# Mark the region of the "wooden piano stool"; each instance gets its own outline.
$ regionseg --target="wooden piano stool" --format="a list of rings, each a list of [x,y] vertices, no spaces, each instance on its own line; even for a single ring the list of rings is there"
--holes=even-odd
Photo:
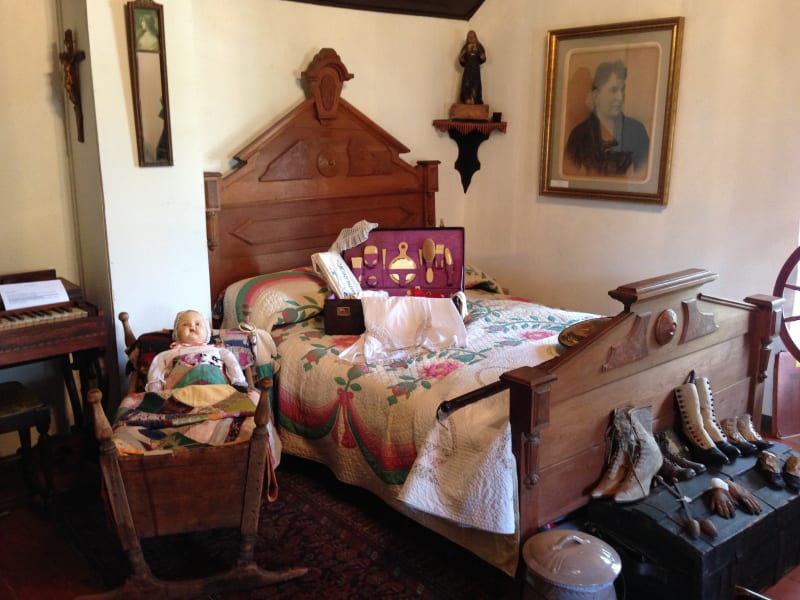
[[[25,481],[32,495],[39,495],[45,503],[54,490],[51,449],[49,433],[50,421],[50,409],[47,403],[43,402],[25,386],[17,381],[0,383],[0,433],[18,432],[21,446],[20,453]],[[45,477],[45,486],[42,485],[35,471],[30,430],[35,426],[39,435],[38,447],[41,467]]]

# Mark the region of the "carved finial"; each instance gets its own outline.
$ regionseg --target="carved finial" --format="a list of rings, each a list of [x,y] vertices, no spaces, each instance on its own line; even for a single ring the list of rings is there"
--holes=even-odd
[[[338,102],[344,82],[353,78],[353,74],[349,73],[336,52],[330,48],[323,48],[315,56],[307,69],[301,74],[308,86],[308,91],[315,101],[317,117],[320,121],[335,119],[338,107]]]

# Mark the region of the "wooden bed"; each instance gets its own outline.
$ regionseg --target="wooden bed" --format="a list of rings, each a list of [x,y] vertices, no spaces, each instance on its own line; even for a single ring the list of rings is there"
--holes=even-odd
[[[510,389],[511,444],[518,471],[519,545],[540,528],[589,502],[589,491],[602,475],[606,429],[616,406],[653,406],[654,430],[677,426],[673,390],[692,369],[713,381],[718,419],[748,412],[760,423],[766,373],[780,317],[780,298],[757,294],[739,302],[715,298],[702,293],[702,287],[717,276],[705,270],[694,268],[617,287],[608,293],[623,304],[620,312],[596,333],[559,356],[537,366],[516,368],[502,375],[498,381],[470,395],[488,395]],[[205,173],[209,260],[213,300],[230,284],[245,277],[308,265],[311,253],[327,250],[341,229],[363,219],[388,227],[429,227],[434,225],[438,161],[422,161],[412,168],[398,156],[409,150],[340,96],[344,83],[353,77],[332,49],[322,49],[302,75],[309,98],[235,155],[241,166],[227,173]]]

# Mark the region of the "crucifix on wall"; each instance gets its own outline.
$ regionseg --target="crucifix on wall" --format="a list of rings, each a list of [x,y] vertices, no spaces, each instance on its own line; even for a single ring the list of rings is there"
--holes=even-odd
[[[77,138],[79,142],[84,142],[83,114],[82,109],[78,68],[78,63],[85,59],[85,52],[76,50],[74,42],[72,30],[68,28],[65,32],[64,42],[66,50],[59,55],[64,71],[64,86],[70,101],[73,106],[76,118]]]

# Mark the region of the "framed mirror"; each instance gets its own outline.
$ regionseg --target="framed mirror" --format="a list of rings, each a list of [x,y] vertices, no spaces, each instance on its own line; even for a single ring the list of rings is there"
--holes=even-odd
[[[169,103],[163,21],[163,7],[151,0],[137,0],[126,4],[126,27],[139,165],[143,167],[160,166],[169,166],[173,165]]]

